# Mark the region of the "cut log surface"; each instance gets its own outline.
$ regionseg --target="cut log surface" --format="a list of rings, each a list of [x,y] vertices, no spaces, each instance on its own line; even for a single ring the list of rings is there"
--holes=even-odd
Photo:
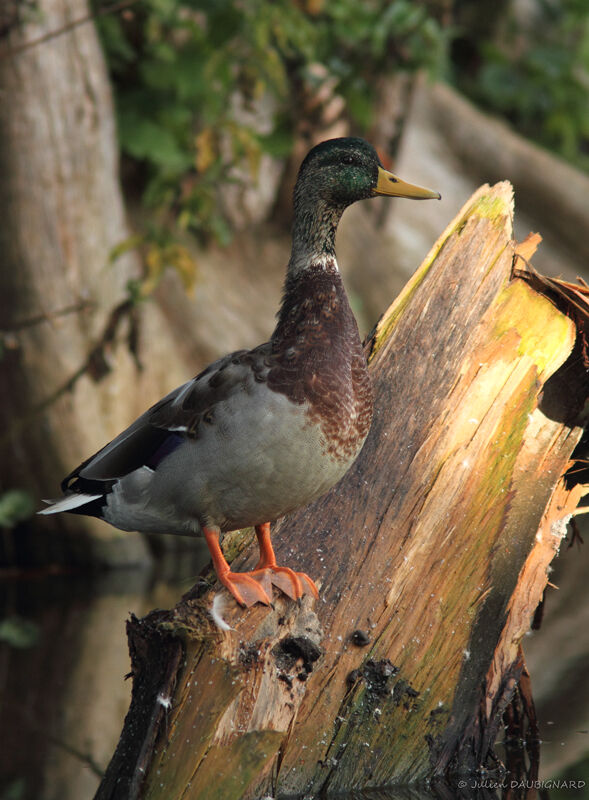
[[[272,609],[260,606],[242,610],[216,588],[129,625],[135,692],[120,743],[97,796],[177,800],[252,798],[344,790],[420,780],[484,765],[492,750],[500,715],[522,671],[519,647],[547,581],[547,571],[579,496],[562,479],[582,430],[571,424],[565,396],[560,413],[552,397],[550,418],[538,404],[546,382],[569,357],[575,342],[575,324],[551,302],[511,271],[516,244],[512,239],[513,198],[509,183],[481,187],[453,221],[376,328],[367,345],[377,405],[372,430],[356,465],[328,495],[276,525],[273,534],[278,562],[308,572],[320,587],[320,601],[305,598],[299,606],[280,595]],[[252,568],[256,557],[249,546],[235,561],[235,569]],[[520,251],[528,258],[533,245]]]

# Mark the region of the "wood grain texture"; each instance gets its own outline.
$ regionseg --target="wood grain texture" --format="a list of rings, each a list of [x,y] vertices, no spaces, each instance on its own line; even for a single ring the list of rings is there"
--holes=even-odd
[[[510,278],[513,256],[511,187],[505,183],[479,190],[442,235],[423,264],[378,325],[367,346],[375,397],[375,419],[365,447],[352,469],[328,495],[277,525],[273,537],[279,563],[307,571],[320,585],[320,601],[297,606],[279,596],[273,609],[257,607],[244,611],[227,602],[224,618],[231,630],[217,629],[210,615],[214,592],[181,602],[165,620],[166,630],[182,637],[186,654],[165,728],[161,730],[143,790],[149,799],[223,796],[226,800],[377,786],[392,782],[421,780],[486,763],[493,744],[497,716],[516,681],[517,650],[547,580],[546,570],[573,500],[561,480],[581,432],[545,415],[537,405],[541,387],[569,356],[576,336],[573,322],[523,280]],[[236,560],[238,569],[254,565],[249,549]]]

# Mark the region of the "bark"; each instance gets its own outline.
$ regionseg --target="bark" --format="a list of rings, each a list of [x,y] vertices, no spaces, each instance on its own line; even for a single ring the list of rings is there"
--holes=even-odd
[[[111,95],[103,58],[91,21],[24,50],[21,46],[88,14],[86,0],[41,0],[19,16],[16,3],[0,44],[0,172],[1,320],[3,353],[0,362],[0,483],[3,488],[27,488],[36,499],[58,491],[59,480],[84,458],[104,444],[141,412],[149,398],[156,399],[174,385],[175,353],[169,351],[159,367],[143,375],[138,367],[144,342],[157,330],[158,311],[152,307],[147,315],[127,303],[126,282],[138,272],[139,264],[131,254],[110,263],[110,251],[128,237],[118,179],[118,151]],[[27,557],[42,561],[134,561],[146,558],[145,545],[138,535],[127,536],[87,519],[66,517],[43,522],[43,534],[32,542]],[[162,330],[150,346],[153,356],[166,352],[167,334]],[[80,535],[80,531],[93,531],[92,540]],[[57,532],[74,534],[58,540]],[[22,538],[15,544],[22,557]],[[186,374],[178,370],[178,384]]]
[[[280,596],[272,609],[259,606],[243,611],[211,589],[183,599],[174,609],[128,623],[133,670],[133,698],[119,745],[96,797],[101,798],[251,798],[379,786],[472,770],[489,763],[499,721],[524,668],[519,646],[547,581],[547,570],[582,490],[564,477],[581,430],[574,423],[582,393],[565,390],[554,374],[566,363],[568,387],[576,381],[575,323],[525,280],[513,277],[512,200],[510,184],[482,187],[453,221],[377,327],[367,344],[377,409],[370,436],[355,466],[328,495],[277,525],[273,537],[279,562],[307,571],[320,585],[320,602],[297,605]],[[250,546],[236,562],[250,568],[256,559]],[[528,258],[533,244],[520,251]]]

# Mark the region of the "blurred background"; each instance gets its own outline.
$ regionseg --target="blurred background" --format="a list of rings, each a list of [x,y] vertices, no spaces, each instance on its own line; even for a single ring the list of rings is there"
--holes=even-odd
[[[0,7],[0,709],[0,800],[78,800],[92,796],[116,744],[131,693],[124,619],[173,604],[191,586],[206,557],[199,542],[121,533],[98,521],[76,516],[33,517],[43,498],[58,495],[60,479],[163,395],[230,349],[257,345],[271,334],[290,246],[291,194],[299,163],[313,143],[335,136],[362,135],[376,146],[385,165],[409,180],[441,191],[441,203],[421,204],[379,199],[347,210],[338,233],[338,259],[362,333],[367,334],[451,220],[480,183],[510,180],[515,188],[515,237],[539,230],[544,239],[533,265],[545,274],[589,277],[589,18],[586,0],[364,0],[125,0],[5,0]],[[589,615],[586,585],[587,547],[562,545],[546,600],[542,628],[526,638],[525,649],[542,730],[541,776],[589,780]],[[550,798],[581,796],[550,791]]]

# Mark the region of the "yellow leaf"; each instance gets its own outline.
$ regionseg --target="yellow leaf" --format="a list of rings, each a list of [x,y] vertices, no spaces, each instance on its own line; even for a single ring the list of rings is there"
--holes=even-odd
[[[214,134],[212,128],[208,127],[202,130],[195,138],[195,164],[196,170],[200,173],[205,172],[214,162],[216,158],[216,151]]]

